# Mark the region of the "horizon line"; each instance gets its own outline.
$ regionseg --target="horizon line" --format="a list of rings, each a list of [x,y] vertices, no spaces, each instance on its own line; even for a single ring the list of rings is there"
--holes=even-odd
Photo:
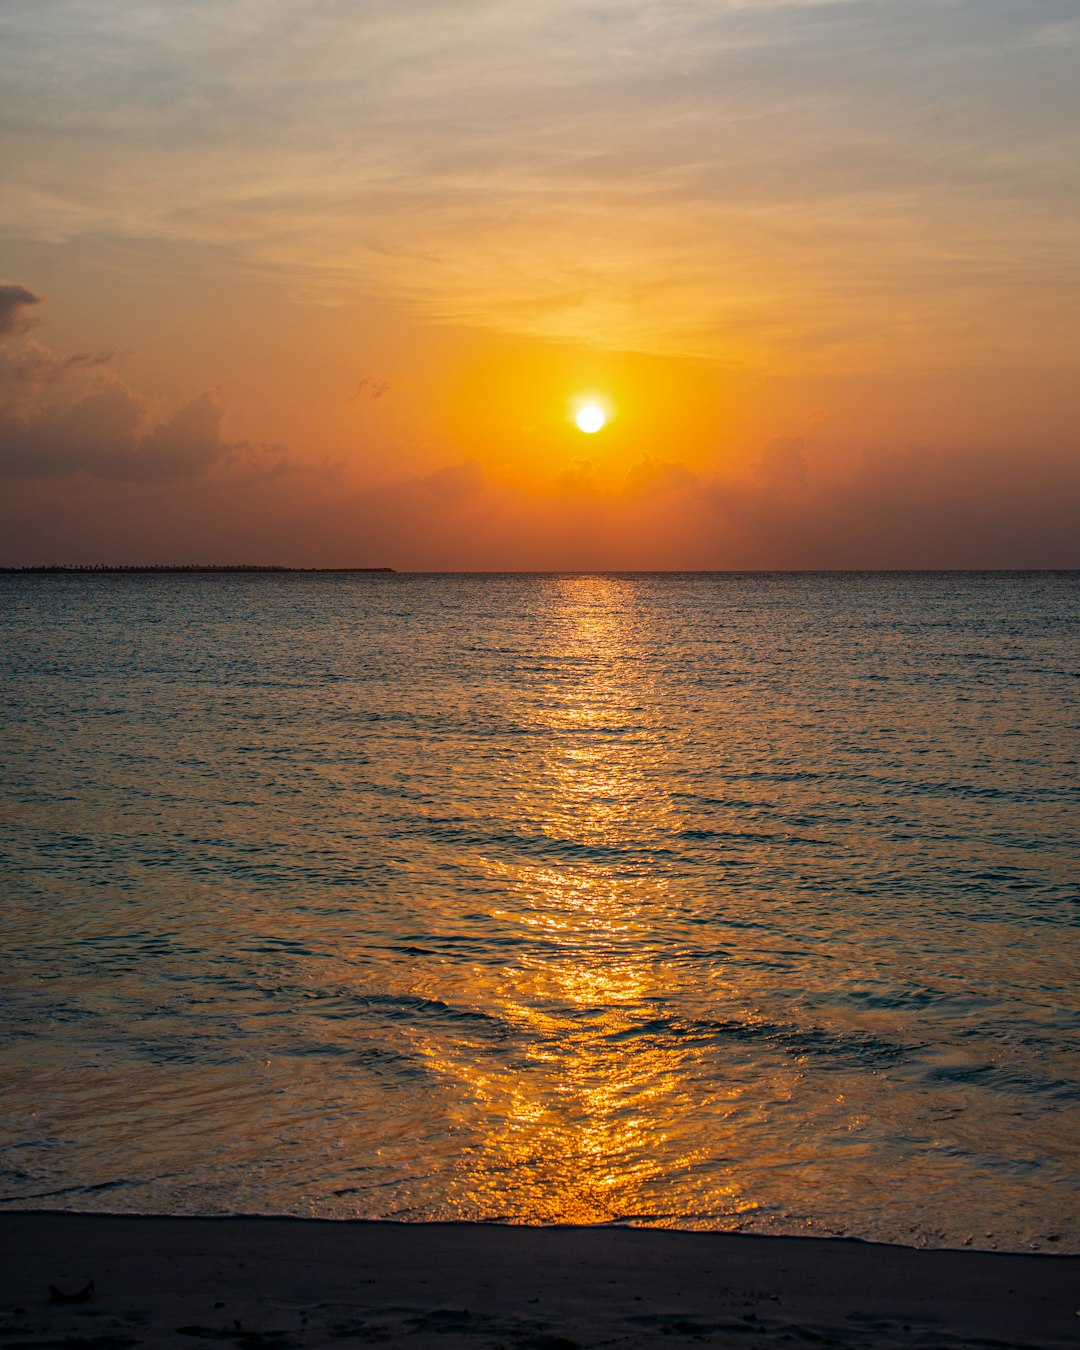
[[[210,575],[353,574],[411,576],[700,576],[717,575],[744,576],[779,575],[986,575],[1032,574],[1065,575],[1080,573],[1080,566],[1056,566],[788,567],[710,568],[622,568],[618,567],[529,569],[511,568],[464,569],[458,568],[402,569],[386,566],[296,566],[273,564],[33,564],[0,566],[0,575]]]

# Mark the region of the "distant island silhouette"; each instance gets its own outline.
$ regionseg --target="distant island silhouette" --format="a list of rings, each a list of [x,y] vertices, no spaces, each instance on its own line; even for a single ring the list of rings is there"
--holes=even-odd
[[[103,564],[58,565],[0,567],[0,574],[188,574],[309,573],[392,573],[396,570],[389,567],[369,567],[307,568],[251,564],[189,564],[107,565]]]

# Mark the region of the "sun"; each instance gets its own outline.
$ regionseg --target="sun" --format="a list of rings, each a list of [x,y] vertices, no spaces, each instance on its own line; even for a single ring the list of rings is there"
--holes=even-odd
[[[581,431],[591,434],[599,431],[604,425],[606,421],[605,411],[594,404],[586,404],[579,409],[576,415],[576,424]]]

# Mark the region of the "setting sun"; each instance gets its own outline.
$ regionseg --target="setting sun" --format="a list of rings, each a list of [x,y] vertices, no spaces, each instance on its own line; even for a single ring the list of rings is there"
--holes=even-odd
[[[601,408],[593,404],[589,404],[580,408],[576,415],[576,424],[581,431],[592,434],[600,430],[605,425],[606,415]]]

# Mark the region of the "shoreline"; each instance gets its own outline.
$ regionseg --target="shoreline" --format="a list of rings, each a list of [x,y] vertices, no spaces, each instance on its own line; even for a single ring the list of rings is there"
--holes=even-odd
[[[625,1227],[567,1227],[261,1217],[171,1217],[4,1210],[0,1216],[0,1344],[22,1349],[129,1350],[145,1346],[239,1346],[241,1350],[274,1350],[369,1343],[423,1347],[526,1347],[536,1350],[648,1345],[777,1346],[824,1343],[842,1347],[979,1345],[1045,1347],[1075,1345],[1080,1331],[1080,1255],[897,1247],[846,1238],[790,1237]],[[91,1281],[94,1295],[82,1303],[50,1302],[49,1285],[68,1295]]]

